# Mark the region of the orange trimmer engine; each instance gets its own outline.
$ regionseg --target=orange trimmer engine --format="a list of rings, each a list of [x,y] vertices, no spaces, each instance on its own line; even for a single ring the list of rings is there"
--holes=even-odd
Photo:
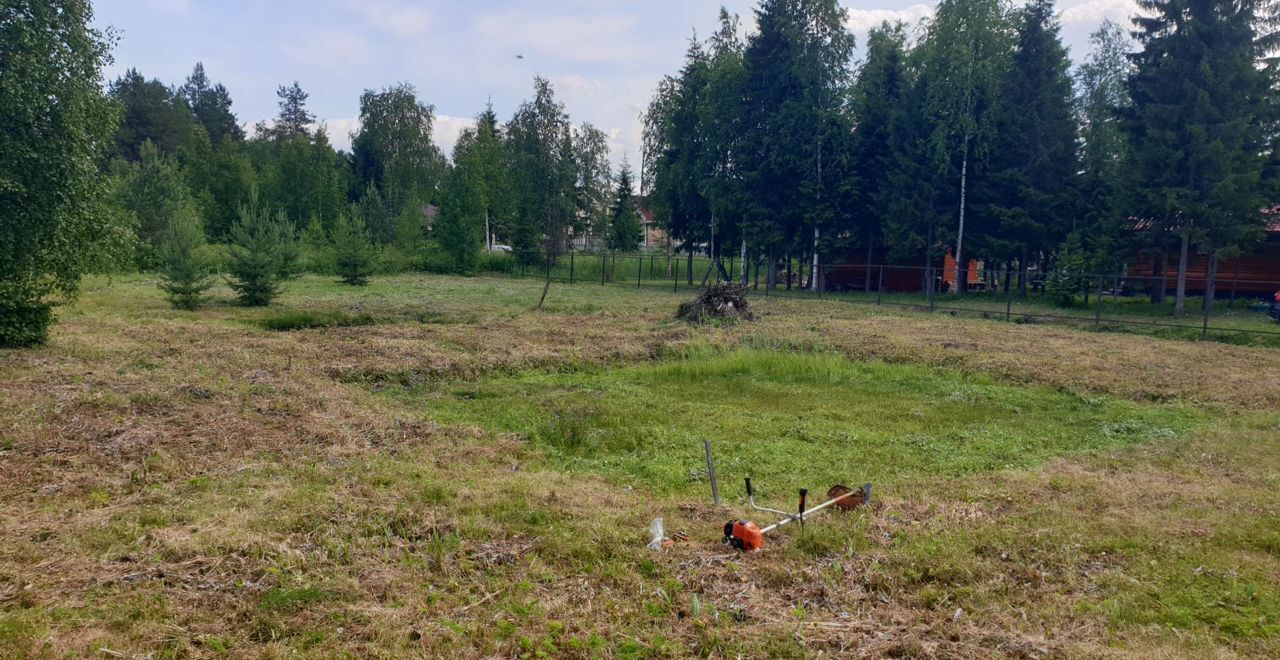
[[[754,522],[737,520],[726,523],[724,530],[724,542],[737,550],[748,552],[761,550],[763,543],[763,534],[761,530]]]

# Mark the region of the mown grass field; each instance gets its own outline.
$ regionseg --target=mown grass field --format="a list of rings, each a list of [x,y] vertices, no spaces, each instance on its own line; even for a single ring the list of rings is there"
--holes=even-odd
[[[551,657],[817,656],[1078,657],[1274,657],[1280,645],[1280,350],[924,314],[828,301],[760,300],[760,321],[728,327],[690,327],[670,320],[685,291],[553,285],[543,310],[534,310],[543,284],[529,280],[395,276],[355,290],[316,276],[298,280],[272,309],[252,310],[219,303],[193,313],[170,310],[148,277],[92,280],[78,303],[63,310],[48,348],[0,353],[0,657],[546,656]],[[797,488],[875,482],[875,508],[783,531],[759,555],[736,556],[717,542],[723,522],[744,514],[741,478],[750,473],[767,502],[791,509]],[[658,515],[691,538],[659,554],[645,549],[647,522]],[[711,505],[700,452],[703,438],[714,444],[726,506]]]

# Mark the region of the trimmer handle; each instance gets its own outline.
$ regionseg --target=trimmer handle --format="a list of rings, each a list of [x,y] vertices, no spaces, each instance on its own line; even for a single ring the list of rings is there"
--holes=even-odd
[[[751,478],[746,476],[745,481],[746,490],[749,498],[753,497],[753,493],[751,479]]]
[[[807,489],[801,487],[800,492],[799,515],[799,522],[803,525],[804,516],[805,510],[806,512]]]

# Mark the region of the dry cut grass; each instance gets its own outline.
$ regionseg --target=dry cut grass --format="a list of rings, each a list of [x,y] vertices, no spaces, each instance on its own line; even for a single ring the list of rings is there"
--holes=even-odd
[[[657,292],[554,287],[545,312],[529,311],[541,289],[536,282],[399,277],[355,293],[312,277],[295,285],[282,307],[371,314],[378,324],[272,332],[251,322],[276,313],[217,306],[192,315],[170,311],[145,279],[97,285],[61,321],[48,348],[0,354],[0,656],[273,657],[284,655],[654,657],[692,656],[1031,657],[1266,657],[1280,653],[1279,423],[1280,351],[871,311],[820,303],[770,301],[757,324],[693,329],[668,321],[677,298]],[[739,508],[718,509],[689,494],[659,495],[589,472],[561,469],[524,435],[440,423],[381,390],[539,370],[588,370],[678,355],[691,345],[839,352],[853,358],[929,365],[1076,393],[1160,402],[1207,412],[1212,418],[1187,435],[1128,449],[1057,458],[1038,468],[890,483],[876,512],[835,518],[783,536],[759,557],[733,556],[717,544],[718,528]],[[664,554],[644,550],[644,527],[656,515],[692,537]]]

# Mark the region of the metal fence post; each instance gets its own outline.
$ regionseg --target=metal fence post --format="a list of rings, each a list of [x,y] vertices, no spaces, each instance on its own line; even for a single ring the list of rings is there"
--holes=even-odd
[[[1206,340],[1209,327],[1210,304],[1208,298],[1204,296],[1202,304],[1202,313],[1203,317],[1202,326],[1202,330],[1200,338],[1202,341]]]
[[[704,439],[703,443],[708,474],[710,482],[713,501],[714,505],[718,507],[720,503],[717,478],[711,449],[711,445],[709,440]]]
[[[1102,275],[1097,276],[1097,297],[1094,324],[1094,329],[1098,330],[1100,327],[1102,313],[1103,299],[1103,288],[1104,280]]]
[[[638,256],[637,267],[637,288],[639,289],[641,286],[641,279],[643,272],[643,256]]]
[[[1012,270],[1006,266],[1006,270],[1004,280],[1004,286],[1006,294],[1006,321],[1011,321],[1011,310],[1013,298],[1012,287]]]
[[[601,286],[605,285],[606,281],[607,265],[607,257],[605,254],[601,254]]]
[[[673,274],[673,292],[678,292],[679,274],[679,260],[673,258],[672,261],[674,265]]]
[[[884,290],[884,276],[885,268],[882,263],[879,268],[879,279],[877,293],[877,298],[876,302],[877,306],[881,306]]]
[[[935,311],[935,297],[937,288],[939,283],[936,280],[932,266],[927,269],[928,285],[928,294],[929,312],[932,313]]]
[[[569,283],[572,284],[574,283],[575,275],[575,268],[574,259],[575,253],[570,251],[570,278]]]

